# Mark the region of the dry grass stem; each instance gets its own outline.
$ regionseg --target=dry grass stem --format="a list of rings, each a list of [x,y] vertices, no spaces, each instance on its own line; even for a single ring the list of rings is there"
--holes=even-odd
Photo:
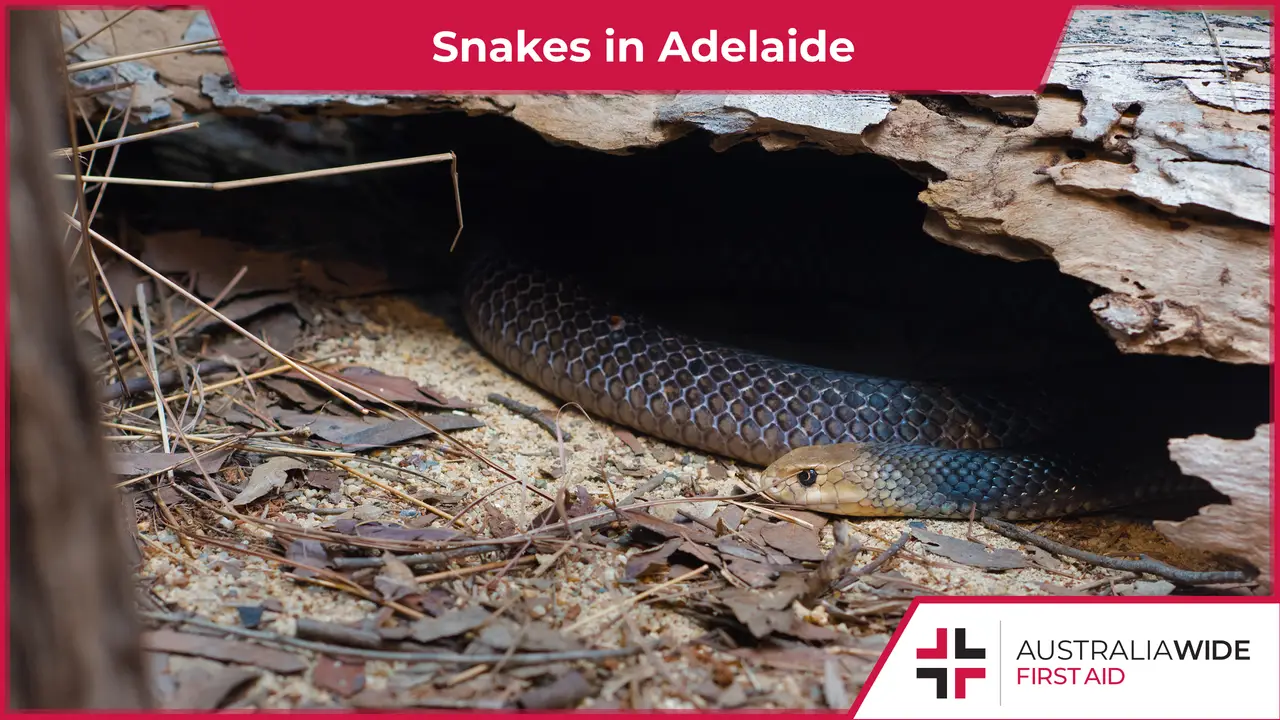
[[[105,23],[89,33],[81,37],[70,45],[64,48],[64,54],[69,54],[78,48],[112,27],[142,7],[143,6],[134,6],[125,10],[118,16],[109,20]]]
[[[115,138],[111,140],[103,141],[81,146],[74,149],[69,147],[56,150],[51,153],[51,157],[69,159],[80,153],[115,147],[130,143],[176,132],[200,127],[200,122],[190,122],[158,129]],[[122,123],[122,132],[127,123]]]
[[[619,609],[627,609],[661,590],[701,575],[709,569],[710,565],[704,564],[698,568],[682,575],[654,586],[646,591],[637,594],[619,603],[616,603],[589,614],[563,630],[568,634],[590,622],[601,618]]]
[[[237,180],[210,182],[164,180],[144,178],[130,178],[95,176],[83,176],[84,182],[97,182],[141,186],[222,191],[361,172],[439,162],[456,159],[453,153],[436,154],[305,171]],[[74,175],[58,174],[57,178],[64,180],[77,180]]]
[[[222,41],[214,39],[129,54],[70,64],[66,66],[69,73],[74,73],[142,59],[172,54],[176,54],[220,47]]]
[[[505,560],[496,561],[479,565],[422,575],[414,578],[417,583],[428,583],[464,577],[506,567],[510,565],[518,566],[537,562],[536,556],[523,556],[511,563]]]
[[[207,385],[203,388],[206,394],[217,392],[226,388],[242,384],[254,380],[282,373],[295,368],[286,364],[260,371],[247,375]],[[126,408],[125,412],[135,413],[149,408],[156,405],[157,401],[153,400]],[[191,394],[187,392],[178,392],[164,397],[165,403],[185,399]]]
[[[368,414],[368,410],[358,403],[330,386],[300,364],[274,348],[195,296],[100,234],[90,228],[83,228],[93,239],[107,247],[124,259],[164,284],[260,347],[279,360],[289,365],[345,403],[362,414]],[[78,230],[82,229],[81,224],[74,218],[64,213],[64,219]]]

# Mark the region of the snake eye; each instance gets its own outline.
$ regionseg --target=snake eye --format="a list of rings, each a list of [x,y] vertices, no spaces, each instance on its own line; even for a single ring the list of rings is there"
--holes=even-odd
[[[815,469],[810,468],[801,471],[797,476],[797,478],[802,485],[808,487],[813,485],[817,480],[818,475]]]

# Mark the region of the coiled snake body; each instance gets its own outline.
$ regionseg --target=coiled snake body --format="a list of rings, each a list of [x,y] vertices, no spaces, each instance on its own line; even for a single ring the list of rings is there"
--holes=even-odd
[[[559,399],[576,402],[593,414],[677,444],[763,466],[762,490],[776,501],[844,515],[865,516],[968,517],[971,512],[1011,519],[1054,517],[1182,497],[1203,486],[1182,476],[1166,457],[1134,462],[1095,454],[1026,451],[1061,431],[1062,419],[1048,395],[1031,386],[1002,391],[965,391],[943,384],[907,381],[836,371],[784,361],[676,333],[602,303],[573,282],[490,253],[468,266],[462,302],[467,325],[481,347],[505,367]]]

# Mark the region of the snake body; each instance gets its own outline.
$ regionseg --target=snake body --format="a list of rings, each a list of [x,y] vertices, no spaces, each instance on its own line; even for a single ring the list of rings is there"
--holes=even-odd
[[[964,389],[941,383],[884,378],[793,363],[671,331],[645,318],[609,305],[577,283],[498,254],[488,254],[470,264],[463,282],[462,307],[467,326],[482,349],[511,371],[559,399],[578,403],[588,412],[664,440],[768,468],[762,476],[763,492],[776,501],[839,514],[966,518],[971,511],[1013,519],[1049,517],[1121,507],[1138,502],[1179,498],[1195,491],[1197,481],[1182,477],[1166,458],[1138,466],[1078,453],[1023,451],[1062,433],[1066,421],[1057,403],[1036,387],[1021,384],[999,389]]]

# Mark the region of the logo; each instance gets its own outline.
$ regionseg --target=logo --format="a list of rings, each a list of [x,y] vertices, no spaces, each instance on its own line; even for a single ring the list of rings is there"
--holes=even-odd
[[[962,699],[966,697],[966,681],[987,677],[985,667],[959,666],[951,669],[954,679],[954,699]],[[986,648],[968,647],[966,643],[966,628],[954,628],[954,653],[952,657],[957,660],[981,660],[986,658]],[[936,686],[936,698],[941,699],[948,699],[948,667],[918,667],[916,673],[917,679],[933,679]],[[916,648],[916,658],[923,660],[948,660],[948,633],[946,628],[936,628],[936,645],[931,648]]]

